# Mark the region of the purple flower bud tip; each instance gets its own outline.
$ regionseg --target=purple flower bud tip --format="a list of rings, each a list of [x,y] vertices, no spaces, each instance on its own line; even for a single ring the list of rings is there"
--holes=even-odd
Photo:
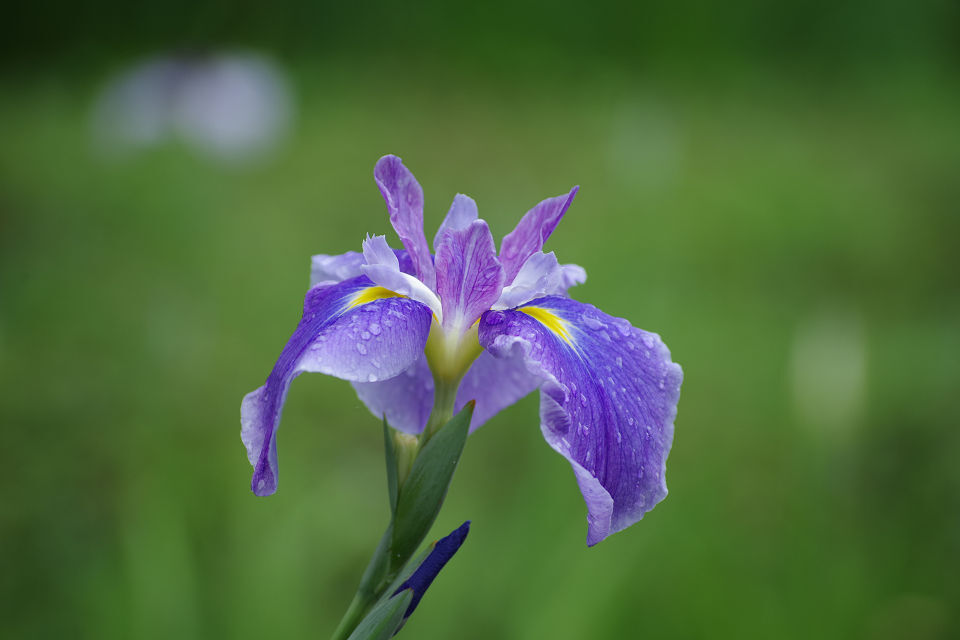
[[[407,589],[411,589],[413,593],[413,598],[403,618],[408,618],[417,606],[427,589],[445,565],[454,555],[466,539],[470,526],[470,521],[466,521],[458,528],[448,535],[434,543],[433,547],[427,557],[421,564],[392,595],[396,595]]]

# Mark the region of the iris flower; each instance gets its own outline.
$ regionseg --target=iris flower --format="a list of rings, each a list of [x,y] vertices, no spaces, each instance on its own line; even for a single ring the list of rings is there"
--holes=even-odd
[[[569,461],[588,508],[588,546],[635,523],[666,496],[665,462],[671,446],[682,373],[659,336],[569,297],[566,291],[587,278],[580,266],[559,263],[554,254],[541,251],[573,200],[577,190],[539,202],[501,242],[499,254],[490,230],[470,197],[457,195],[434,238],[432,253],[423,231],[423,191],[414,177],[397,156],[384,156],[373,172],[403,250],[390,249],[384,236],[366,237],[361,252],[315,256],[301,319],[263,386],[244,396],[241,409],[242,439],[253,467],[252,491],[262,497],[276,492],[278,475],[276,434],[289,384],[301,372],[319,372],[350,381],[364,405],[396,429],[426,439],[472,399],[476,403],[470,427],[471,432],[504,408],[539,388],[541,432],[549,445]]]

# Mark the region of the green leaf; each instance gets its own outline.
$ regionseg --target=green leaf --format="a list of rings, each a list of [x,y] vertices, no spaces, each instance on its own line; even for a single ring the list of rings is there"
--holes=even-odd
[[[395,511],[391,561],[391,570],[396,571],[407,561],[423,540],[437,517],[465,444],[475,403],[470,402],[429,440],[415,460],[408,476],[399,491],[397,506]]]
[[[386,463],[389,502],[390,502],[391,515],[395,513],[397,507],[398,491],[399,486],[396,453],[393,439],[390,428],[384,415],[383,425],[383,429]]]
[[[413,597],[413,590],[407,589],[395,596],[381,600],[360,623],[347,640],[389,640],[401,625],[403,621],[403,617]]]

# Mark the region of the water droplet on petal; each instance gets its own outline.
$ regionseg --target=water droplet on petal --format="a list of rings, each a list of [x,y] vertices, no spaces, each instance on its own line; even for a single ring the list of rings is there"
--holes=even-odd
[[[622,357],[618,356],[616,359],[616,362],[617,366],[622,368],[623,364],[623,360]]]
[[[381,333],[381,329],[380,325],[376,323],[372,323],[368,328],[370,332],[374,335],[378,335]]]
[[[357,342],[356,347],[357,351],[362,355],[366,355],[367,353],[367,349],[365,345],[361,342]]]
[[[583,322],[586,327],[591,330],[599,330],[605,328],[605,324],[593,316],[583,316]]]
[[[377,375],[370,373],[367,378],[368,382],[376,382],[378,379]]]

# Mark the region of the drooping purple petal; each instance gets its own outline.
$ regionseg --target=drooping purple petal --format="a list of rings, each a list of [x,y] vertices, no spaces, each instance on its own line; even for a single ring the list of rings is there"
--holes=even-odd
[[[319,372],[352,381],[374,381],[396,376],[409,367],[422,355],[431,322],[431,310],[424,305],[411,299],[385,294],[366,277],[361,276],[336,285],[322,285],[310,289],[306,296],[302,318],[263,386],[245,396],[241,408],[242,438],[254,469],[251,486],[254,493],[261,496],[272,494],[277,488],[276,432],[289,383],[302,372]]]
[[[403,164],[399,156],[387,155],[380,159],[375,166],[374,174],[376,182],[386,202],[391,223],[398,234],[413,263],[417,277],[431,290],[435,290],[436,276],[429,248],[423,230],[423,190],[412,174]]]
[[[541,428],[546,441],[570,462],[588,507],[588,545],[592,545],[636,522],[666,496],[665,463],[672,442],[674,421],[683,373],[671,360],[669,351],[657,335],[633,327],[625,320],[604,314],[593,306],[556,296],[539,299],[515,310],[486,312],[479,325],[479,343],[496,357],[524,357],[530,370],[541,378]]]
[[[447,230],[461,230],[466,228],[474,221],[478,219],[478,211],[477,206],[474,200],[468,196],[461,194],[457,194],[454,199],[448,212],[445,218],[438,229],[433,241],[434,251],[438,250],[440,239]]]
[[[553,252],[547,254],[537,251],[529,256],[510,285],[503,288],[499,298],[492,307],[497,310],[517,307],[533,299],[550,295],[564,295],[571,286],[581,283],[586,280],[586,272],[577,265],[560,265]]]
[[[388,424],[395,429],[414,435],[420,434],[427,422],[434,402],[434,381],[424,354],[415,363],[398,375],[388,379],[375,382],[353,382],[352,384],[359,398],[370,411],[378,418],[386,417]]]
[[[515,403],[536,389],[541,384],[541,377],[529,371],[525,358],[505,354],[501,357],[495,357],[485,351],[472,363],[459,386],[455,404],[455,411],[459,412],[469,401],[474,400],[476,404],[472,416],[470,428],[471,433],[503,409]]]
[[[311,287],[321,284],[333,284],[362,275],[360,267],[364,262],[363,254],[351,251],[338,255],[327,255],[323,254],[311,256],[311,272],[310,283]]]
[[[486,222],[482,220],[476,220],[461,230],[447,230],[440,239],[436,257],[437,277],[437,290],[443,306],[443,328],[448,331],[466,330],[498,299],[504,280],[503,268],[497,258],[494,241]]]
[[[400,264],[397,255],[387,244],[384,236],[374,236],[366,239],[363,243],[363,255],[365,263],[360,267],[362,273],[376,284],[398,294],[411,298],[429,306],[438,317],[442,316],[441,303],[436,294],[417,278],[400,270]]]
[[[500,260],[504,268],[506,276],[505,284],[511,284],[526,260],[535,252],[540,251],[549,237],[572,202],[579,187],[575,186],[569,193],[544,200],[526,213],[513,231],[502,239],[500,254]]]

